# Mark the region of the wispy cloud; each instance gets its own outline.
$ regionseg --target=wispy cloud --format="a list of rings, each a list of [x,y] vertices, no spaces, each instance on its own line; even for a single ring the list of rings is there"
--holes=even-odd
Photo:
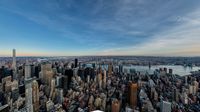
[[[111,55],[115,54],[115,55],[119,54],[119,51],[121,54],[134,55],[151,55],[170,56],[199,56],[200,54],[200,43],[199,45],[200,37],[200,9],[197,9],[197,10],[182,17],[179,17],[178,22],[182,23],[181,24],[165,31],[160,32],[155,35],[149,38],[152,40],[146,41],[138,45],[129,47],[112,49],[106,50],[99,54]]]

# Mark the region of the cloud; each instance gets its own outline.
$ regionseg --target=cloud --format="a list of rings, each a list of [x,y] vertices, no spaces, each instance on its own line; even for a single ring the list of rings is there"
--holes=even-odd
[[[132,55],[151,55],[170,56],[200,56],[200,43],[199,45],[200,37],[200,9],[197,9],[197,10],[191,13],[186,15],[183,17],[179,17],[181,24],[168,30],[160,32],[153,36],[152,36],[150,41],[146,41],[138,45],[129,47],[112,49],[106,50],[100,53],[100,54],[111,55],[123,54]]]

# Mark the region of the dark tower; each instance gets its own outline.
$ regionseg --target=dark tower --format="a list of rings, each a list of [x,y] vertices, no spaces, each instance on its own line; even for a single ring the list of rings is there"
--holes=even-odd
[[[67,77],[67,85],[63,85],[66,86],[67,86],[68,89],[72,80],[73,74],[73,70],[71,69],[66,69],[65,71],[65,75],[63,75]]]
[[[75,68],[79,67],[78,66],[78,59],[75,59]]]
[[[148,67],[149,65],[149,69],[151,69],[151,63],[149,61]]]

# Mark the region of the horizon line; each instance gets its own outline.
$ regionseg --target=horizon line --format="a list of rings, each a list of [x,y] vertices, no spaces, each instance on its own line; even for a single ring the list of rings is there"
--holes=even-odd
[[[173,58],[178,57],[199,57],[200,59],[200,56],[173,56],[165,55],[167,56],[157,55],[71,55],[61,56],[63,55],[57,56],[52,56],[54,55],[50,56],[49,55],[45,56],[40,55],[36,56],[24,56],[26,55],[22,56],[24,55],[17,56],[16,54],[16,57],[107,57],[105,56],[110,57],[121,57],[119,56],[132,57],[130,56],[135,57],[175,57]],[[0,58],[4,58],[2,57],[7,58],[5,57],[9,58],[13,56],[1,56],[0,54]]]

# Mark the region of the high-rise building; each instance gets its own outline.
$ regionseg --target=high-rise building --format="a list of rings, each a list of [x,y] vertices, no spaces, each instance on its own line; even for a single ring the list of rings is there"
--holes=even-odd
[[[0,69],[0,82],[4,76],[4,70],[5,72],[4,67],[3,65]]]
[[[116,99],[115,98],[112,102],[112,112],[120,112],[120,102]]]
[[[19,85],[19,94],[23,97],[25,97],[25,85]]]
[[[35,66],[34,75],[35,77],[39,78],[39,72],[41,69],[41,67],[37,66]]]
[[[87,75],[87,83],[90,83],[90,75]]]
[[[79,69],[78,72],[78,76],[80,76],[83,81],[84,79],[84,69]]]
[[[8,82],[11,83],[12,77],[11,76],[7,76],[7,77],[2,78],[2,86],[3,84],[2,88],[4,92],[5,91],[8,89],[6,87],[8,86],[6,86]]]
[[[25,80],[29,79],[30,77],[31,79],[31,66],[27,63],[25,66]]]
[[[181,100],[183,103],[184,104],[188,104],[189,100],[188,95],[187,93],[189,92],[183,91],[180,95]]]
[[[104,70],[103,77],[103,87],[105,90],[106,87],[106,83],[107,85],[106,81],[107,79],[105,78],[107,78],[106,74],[106,70]]]
[[[100,90],[102,87],[102,75],[103,74],[99,73],[97,79],[98,79],[98,83]]]
[[[149,61],[148,67],[149,65],[149,69],[151,69],[151,63]]]
[[[121,65],[119,65],[119,73],[122,74],[123,72],[123,66]]]
[[[129,86],[129,101],[131,108],[135,109],[133,108],[137,107],[137,87],[138,89],[137,83],[130,83]]]
[[[11,81],[7,81],[5,84],[5,91],[6,93],[11,92],[12,81],[11,83]]]
[[[57,99],[59,104],[62,104],[64,100],[63,93],[63,89],[59,88],[56,89],[56,93]]]
[[[38,83],[35,79],[32,83],[32,94],[33,98],[32,96],[33,106],[34,112],[40,111],[39,110],[39,90]]]
[[[177,88],[173,88],[172,93],[172,99],[177,102],[179,101],[179,93]]]
[[[12,95],[13,102],[17,100],[19,95],[18,82],[17,80],[14,80],[12,83],[11,87]]]
[[[113,67],[112,64],[109,64],[108,67],[108,76],[111,76],[113,71]]]
[[[169,74],[173,74],[173,69],[169,69]]]
[[[167,68],[164,68],[164,72],[167,73]]]
[[[160,112],[171,112],[171,103],[166,101],[161,101],[160,110]]]
[[[62,84],[63,76],[59,75],[60,76],[56,76],[56,87],[61,88],[63,88]]]
[[[71,83],[68,83],[68,77],[67,76],[63,76],[61,80],[61,85],[62,83],[61,87],[63,88],[63,92],[66,93],[69,88],[69,84]]]
[[[197,88],[196,90],[196,86],[193,85],[189,85],[189,94],[196,94],[197,90],[196,92]]]
[[[31,72],[31,77],[35,77],[34,76],[36,77],[35,72],[36,74],[35,70],[35,66],[32,64],[31,66],[30,64]]]
[[[64,86],[67,86],[68,89],[72,80],[73,74],[73,70],[71,69],[66,69],[65,72],[65,76],[67,76],[67,85]]]
[[[75,59],[75,68],[79,67],[78,66],[78,59]]]
[[[55,79],[53,79],[55,78],[51,79],[51,85],[50,98],[53,99],[55,95]]]
[[[17,74],[16,73],[17,69],[16,64],[16,51],[17,50],[13,49],[13,58],[12,62],[13,60],[12,64],[13,74],[13,79],[17,79]]]
[[[188,78],[189,77],[185,76],[185,85],[188,85]]]
[[[119,67],[118,66],[114,66],[113,71],[115,73],[119,73]]]
[[[26,88],[25,93],[25,101],[26,107],[28,112],[33,112],[33,108],[32,99],[32,84],[30,80],[26,82],[25,87]]]
[[[52,64],[48,63],[43,63],[41,66],[41,76],[40,76],[44,83],[48,85],[50,85],[52,77],[54,76],[54,73],[52,69]]]
[[[15,71],[16,69],[16,51],[17,50],[13,49],[13,61],[12,66]]]
[[[92,65],[93,69],[96,67],[94,62]]]

